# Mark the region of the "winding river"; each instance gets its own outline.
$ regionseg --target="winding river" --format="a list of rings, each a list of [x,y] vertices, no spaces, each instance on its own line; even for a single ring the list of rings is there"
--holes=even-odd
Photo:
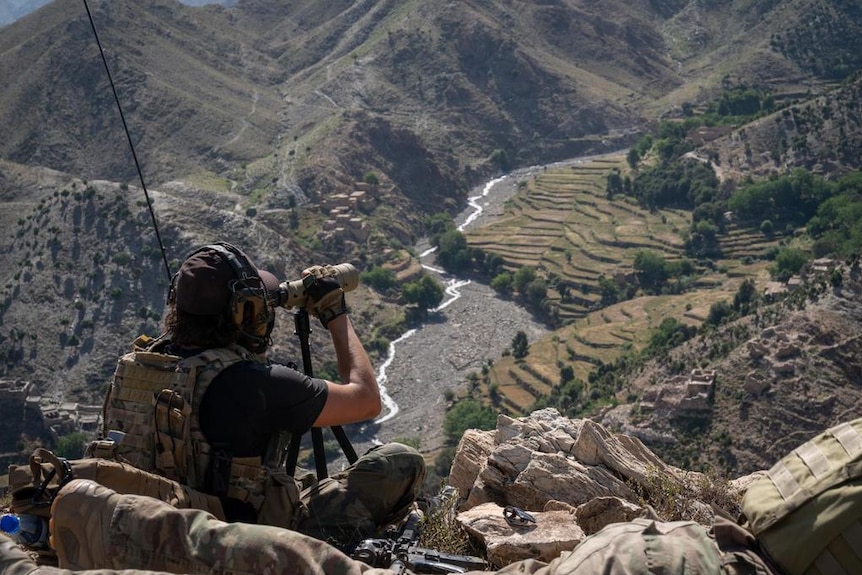
[[[418,441],[422,452],[434,451],[444,445],[443,424],[447,391],[456,391],[464,385],[468,374],[480,371],[485,362],[499,358],[519,330],[526,333],[530,342],[548,333],[547,328],[536,320],[525,310],[511,301],[499,297],[489,286],[452,276],[435,265],[434,249],[424,240],[415,246],[423,266],[444,284],[446,296],[425,324],[408,331],[390,344],[388,356],[377,368],[384,406],[382,415],[353,439],[358,454],[375,444],[404,438]],[[491,180],[475,189],[468,201],[468,208],[454,220],[462,232],[472,226],[484,225],[502,214],[505,201],[515,194],[518,182],[546,168],[539,166],[518,170]],[[579,158],[551,165],[555,167],[583,162],[589,158]]]

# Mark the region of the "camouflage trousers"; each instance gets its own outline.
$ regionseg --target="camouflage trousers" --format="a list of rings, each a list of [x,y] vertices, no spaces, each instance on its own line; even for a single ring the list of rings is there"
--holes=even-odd
[[[57,555],[58,567],[39,566],[26,554],[14,548],[8,538],[0,536],[0,571],[7,575],[64,575],[71,572],[85,572],[89,575],[153,575],[157,573],[235,575],[268,574],[326,575],[389,574],[384,570],[376,570],[352,559],[326,543],[287,529],[272,526],[223,522],[204,510],[178,509],[153,497],[118,493],[90,480],[73,480],[62,488],[51,509],[50,542]]]
[[[166,555],[169,571],[180,573],[194,572],[185,569],[217,570],[224,559],[218,554],[230,549],[244,549],[251,561],[269,561],[259,547],[265,545],[279,550],[281,557],[274,565],[294,564],[287,550],[296,548],[303,557],[310,552],[328,558],[336,549],[352,550],[359,541],[378,534],[378,530],[403,519],[412,508],[421,488],[425,472],[424,458],[414,449],[394,442],[372,448],[343,471],[313,483],[299,493],[300,505],[280,505],[284,500],[267,498],[264,504],[276,507],[267,509],[265,514],[279,522],[270,525],[230,524],[219,521],[211,513],[200,510],[179,510],[154,498],[119,494],[109,489],[102,489],[99,493],[111,493],[118,505],[105,507],[106,498],[75,496],[79,504],[69,512],[68,492],[64,489],[55,506],[60,511],[51,518],[72,544],[63,546],[63,537],[57,537],[61,565],[80,568],[129,568],[128,560],[140,568],[150,569],[159,564],[156,551],[173,550]],[[84,539],[69,537],[70,530],[63,530],[64,524],[77,528],[81,522],[76,517],[80,506],[85,506],[94,519],[90,523],[97,528]],[[96,543],[92,547],[79,541],[108,541],[113,548],[124,550],[117,555]],[[103,533],[101,528],[114,520],[115,527]],[[299,516],[288,519],[278,516],[295,512]],[[273,563],[265,563],[269,570],[256,572],[272,572]],[[285,523],[293,525],[296,529],[283,529]]]
[[[331,544],[342,549],[352,549],[360,540],[374,536],[379,529],[397,522],[406,517],[418,495],[425,475],[425,464],[421,454],[412,448],[398,443],[389,443],[371,449],[345,470],[315,483],[301,492],[302,512],[296,523],[296,530]]]

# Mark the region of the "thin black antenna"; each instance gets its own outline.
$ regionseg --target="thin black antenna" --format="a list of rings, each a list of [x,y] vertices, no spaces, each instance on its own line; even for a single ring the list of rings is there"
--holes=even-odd
[[[168,283],[171,283],[172,275],[161,236],[159,228],[150,198],[127,124],[116,88],[97,31],[87,0],[83,0],[91,26],[105,69],[115,100],[118,109],[133,158],[134,162],[147,203],[153,225],[159,245],[167,274]]]

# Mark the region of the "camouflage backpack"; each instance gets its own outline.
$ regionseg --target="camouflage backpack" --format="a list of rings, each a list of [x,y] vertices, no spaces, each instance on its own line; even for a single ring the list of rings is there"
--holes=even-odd
[[[797,448],[777,462],[766,475],[753,483],[744,496],[742,506],[749,530],[756,536],[763,550],[785,575],[838,575],[862,573],[862,418],[830,428]]]
[[[710,536],[707,528],[690,521],[665,522],[643,518],[638,518],[631,521],[611,524],[582,541],[571,553],[565,553],[550,563],[547,570],[548,574],[589,575],[599,574],[612,575],[644,575],[658,573],[665,575],[685,575],[692,573],[707,575],[721,573],[721,554],[715,541]]]

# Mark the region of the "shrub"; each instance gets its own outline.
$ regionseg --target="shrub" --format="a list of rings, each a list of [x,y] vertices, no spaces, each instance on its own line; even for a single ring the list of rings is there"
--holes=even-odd
[[[58,457],[70,459],[78,459],[82,457],[88,440],[87,436],[82,432],[78,431],[59,438],[54,451]]]
[[[490,407],[482,405],[477,399],[465,399],[455,404],[447,413],[444,419],[444,432],[448,442],[452,445],[456,445],[467,429],[491,430],[496,427],[497,414]]]
[[[519,330],[514,337],[512,341],[512,355],[517,359],[521,359],[527,356],[529,345],[526,333],[523,331]]]
[[[369,171],[364,174],[363,181],[366,183],[371,185],[375,185],[375,186],[379,184],[379,179],[375,172]]]
[[[394,271],[379,267],[374,267],[369,270],[360,274],[360,278],[362,282],[370,286],[376,290],[382,292],[386,291],[397,286],[397,279]]]
[[[498,293],[505,294],[511,293],[513,284],[513,279],[511,273],[505,272],[495,276],[490,283],[490,287]]]

